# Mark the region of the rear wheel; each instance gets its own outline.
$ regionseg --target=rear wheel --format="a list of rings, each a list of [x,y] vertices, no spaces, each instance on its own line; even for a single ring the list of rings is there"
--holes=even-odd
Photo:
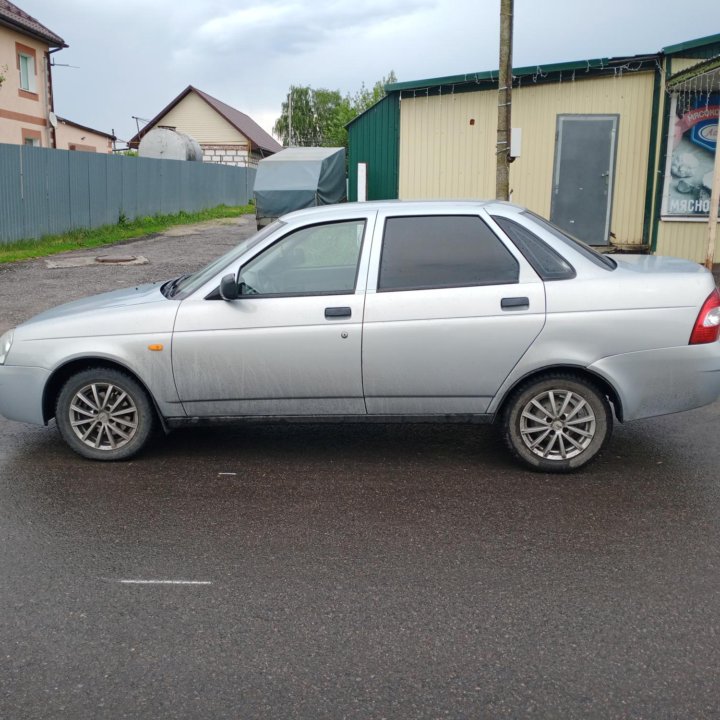
[[[78,373],[70,378],[63,387],[58,397],[56,408],[56,422],[62,437],[73,450],[86,458],[98,460],[123,460],[131,457],[143,448],[151,434],[155,423],[154,410],[146,392],[138,382],[124,372],[109,368],[92,368]]]
[[[512,453],[524,464],[534,470],[549,472],[569,472],[580,468],[593,459],[601,450],[612,433],[612,411],[605,395],[593,382],[577,376],[558,373],[537,378],[520,386],[508,400],[502,418],[502,428],[506,442]]]

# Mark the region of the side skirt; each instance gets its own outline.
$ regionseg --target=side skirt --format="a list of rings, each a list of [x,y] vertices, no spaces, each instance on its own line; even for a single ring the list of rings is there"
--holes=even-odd
[[[199,417],[165,418],[166,425],[171,429],[179,428],[222,425],[308,423],[450,423],[463,424],[491,424],[496,416],[489,414],[451,414],[443,415],[319,415],[297,416],[227,416],[203,418]]]

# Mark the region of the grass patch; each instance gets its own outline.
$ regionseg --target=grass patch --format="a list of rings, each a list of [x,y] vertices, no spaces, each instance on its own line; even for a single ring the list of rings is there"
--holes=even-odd
[[[100,247],[165,231],[172,226],[190,224],[211,220],[236,217],[254,212],[254,205],[231,207],[225,205],[194,213],[182,212],[171,215],[158,215],[140,218],[131,221],[122,216],[117,224],[91,229],[80,229],[61,234],[44,236],[38,239],[23,240],[5,244],[0,243],[0,263],[7,263],[47,256],[72,250]]]

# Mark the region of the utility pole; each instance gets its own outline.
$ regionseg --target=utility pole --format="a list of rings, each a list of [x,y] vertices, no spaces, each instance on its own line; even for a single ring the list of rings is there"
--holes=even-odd
[[[496,173],[496,198],[502,200],[509,200],[510,193],[509,180],[511,117],[513,18],[513,10],[514,0],[500,0],[500,32],[499,65],[498,115],[496,156],[497,160]]]
[[[291,147],[293,146],[292,139],[292,102],[293,88],[291,85],[288,97],[288,146]]]

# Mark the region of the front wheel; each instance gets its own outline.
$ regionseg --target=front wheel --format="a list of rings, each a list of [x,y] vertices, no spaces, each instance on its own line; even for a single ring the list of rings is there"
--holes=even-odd
[[[507,445],[516,458],[533,470],[547,472],[569,472],[580,468],[593,459],[600,451],[612,433],[612,411],[605,395],[594,383],[581,377],[557,373],[540,377],[520,386],[509,399],[502,415],[502,428]]]
[[[56,422],[62,437],[73,450],[84,457],[96,460],[122,460],[130,458],[142,449],[153,431],[155,420],[154,410],[146,392],[138,382],[124,372],[110,368],[93,368],[79,372],[68,380],[60,392],[56,406]]]

